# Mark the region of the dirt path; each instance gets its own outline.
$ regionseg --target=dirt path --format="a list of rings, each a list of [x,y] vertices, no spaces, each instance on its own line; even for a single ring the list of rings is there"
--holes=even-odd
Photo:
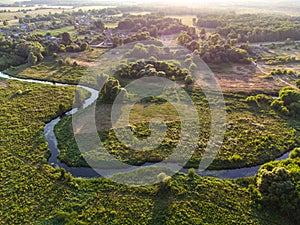
[[[292,84],[289,82],[285,80],[278,76],[275,76],[275,80],[276,79],[288,86],[289,86],[296,90],[300,92],[300,90],[296,85]],[[269,74],[268,72],[264,71],[262,67],[260,66],[262,65],[257,64],[257,68],[263,73],[267,75],[268,74]]]
[[[285,83],[287,85],[300,92],[300,90],[297,86],[290,83],[284,80],[278,76],[276,76],[277,79],[283,83]]]

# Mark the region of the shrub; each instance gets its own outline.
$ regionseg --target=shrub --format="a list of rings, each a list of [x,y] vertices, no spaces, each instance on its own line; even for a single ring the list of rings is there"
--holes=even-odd
[[[185,78],[185,80],[184,80],[186,85],[189,85],[194,83],[195,81],[195,80],[191,75],[187,75]]]
[[[300,148],[298,147],[299,148],[295,148],[289,155],[289,157],[293,159],[296,158],[300,158]]]
[[[64,65],[64,61],[61,59],[60,59],[56,61],[58,65]]]
[[[28,64],[31,65],[36,65],[38,61],[38,59],[34,54],[33,52],[30,52],[28,56]]]
[[[84,42],[80,44],[80,48],[82,52],[83,51],[88,50],[89,47],[87,43],[85,42]]]
[[[157,176],[157,180],[159,183],[159,193],[164,193],[170,189],[170,185],[171,177],[166,175],[165,173],[161,173]]]
[[[64,61],[64,65],[72,65],[72,60],[68,57],[66,57]]]
[[[188,175],[191,179],[192,178],[194,177],[196,173],[194,168],[190,168],[188,171]]]
[[[260,103],[267,104],[269,105],[272,101],[272,97],[269,96],[264,94],[258,94],[257,96],[256,94],[256,98],[255,96],[257,102]]]
[[[296,84],[299,89],[300,87],[300,79],[298,79],[297,81],[296,79]]]
[[[246,102],[247,102],[252,105],[257,106],[257,102],[255,96],[250,96],[246,98]]]
[[[275,99],[271,104],[271,107],[276,110],[279,111],[280,111],[282,106],[283,106],[283,101],[279,99]]]

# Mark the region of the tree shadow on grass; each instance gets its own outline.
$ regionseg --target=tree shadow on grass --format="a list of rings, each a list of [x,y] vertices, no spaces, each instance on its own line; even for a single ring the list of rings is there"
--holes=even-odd
[[[169,207],[173,204],[172,203],[174,200],[170,194],[167,194],[159,193],[153,198],[154,206],[152,213],[152,218],[148,224],[149,225],[163,225],[167,224],[168,214]]]

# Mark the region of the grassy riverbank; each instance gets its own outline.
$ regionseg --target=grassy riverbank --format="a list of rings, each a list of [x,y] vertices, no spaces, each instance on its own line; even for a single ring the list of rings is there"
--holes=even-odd
[[[231,181],[223,181],[212,178],[201,178],[195,175],[193,179],[184,175],[176,175],[168,185],[170,187],[165,190],[158,185],[137,188],[118,185],[105,179],[74,179],[62,170],[53,168],[46,164],[46,156],[49,151],[44,137],[43,130],[45,123],[58,115],[59,104],[65,104],[67,109],[71,108],[74,92],[73,88],[9,81],[9,87],[1,88],[0,93],[1,111],[0,124],[1,140],[0,149],[1,153],[0,162],[1,170],[0,175],[1,179],[0,204],[1,208],[0,221],[4,224],[106,224],[156,224],[193,223],[196,219],[199,223],[216,224],[285,224],[285,219],[256,208],[255,204],[251,202],[251,195],[246,189]]]
[[[236,168],[259,165],[272,160],[299,145],[299,139],[296,131],[291,124],[296,126],[297,122],[290,119],[283,118],[270,108],[260,108],[256,106],[251,106],[245,100],[247,95],[243,94],[226,93],[225,100],[227,107],[227,128],[223,144],[214,161],[209,168],[212,169],[221,169]],[[168,103],[148,103],[146,108],[142,103],[137,103],[132,110],[130,116],[132,129],[137,137],[144,138],[150,134],[146,120],[147,121],[154,116],[159,116],[164,118],[168,121],[168,129],[165,137],[161,145],[149,151],[132,150],[120,142],[115,135],[114,131],[109,129],[110,119],[110,105],[99,106],[97,113],[97,124],[100,129],[99,135],[104,145],[108,151],[121,161],[135,165],[139,165],[148,162],[156,162],[163,159],[173,152],[179,140],[180,126],[176,113],[172,109]],[[55,129],[58,140],[59,147],[61,151],[59,158],[64,162],[71,166],[88,166],[83,157],[85,157],[91,160],[96,160],[93,149],[89,152],[81,153],[78,149],[74,136],[71,124],[71,117],[67,117],[58,123]],[[201,133],[198,143],[198,147],[190,161],[186,166],[189,167],[197,167],[201,159],[201,155],[205,150],[210,131],[210,112],[205,97],[198,90],[191,95],[199,113],[199,119],[201,126]],[[195,125],[191,124],[189,128],[197,130]]]

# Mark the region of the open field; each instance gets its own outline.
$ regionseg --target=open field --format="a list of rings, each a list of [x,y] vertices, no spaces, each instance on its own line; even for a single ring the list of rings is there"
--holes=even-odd
[[[168,16],[166,17],[178,18],[176,19],[181,19],[183,24],[189,26],[194,27],[193,21],[194,20],[192,19],[197,17],[194,15],[178,16],[175,16],[171,15],[173,16]]]
[[[75,36],[76,32],[75,28],[73,27],[75,26],[66,26],[68,27],[59,28],[61,29],[47,30],[37,30],[31,33],[34,34],[39,34],[44,36],[49,32],[52,36],[56,36],[65,32],[69,32],[72,36]]]
[[[241,90],[248,91],[257,91],[274,93],[284,86],[283,84],[279,83],[274,80],[270,79],[266,79],[266,75],[259,70],[258,68],[253,65],[241,65],[235,64],[237,65],[223,65],[213,66],[215,65],[210,66],[216,77],[223,91],[237,91]]]
[[[79,66],[66,66],[64,65],[60,66],[57,64],[50,61],[46,61],[34,66],[31,66],[25,65],[11,69],[6,70],[6,73],[14,75],[21,78],[28,78],[57,82],[62,82],[72,84],[77,84],[82,76],[83,76],[86,70],[85,67]]]
[[[117,7],[115,6],[110,5],[112,6],[107,5],[109,6],[79,6],[74,8],[74,11],[82,10],[85,11],[91,10],[96,9],[94,10],[109,8],[113,8]]]
[[[300,43],[296,44],[284,45],[274,45],[276,46],[275,49],[271,49],[269,50],[272,54],[280,56],[289,56],[296,57],[296,59],[300,59],[300,52],[299,47],[300,49]]]
[[[34,10],[26,12],[27,13],[19,12],[8,12],[0,13],[0,16],[1,20],[13,20],[15,16],[19,18],[22,17],[24,17],[26,15],[34,16],[41,15],[47,15],[50,13],[48,12],[55,13],[60,13],[65,10],[61,9],[37,9],[39,10]]]
[[[130,12],[131,15],[137,16],[142,15],[140,16],[146,15],[151,13],[152,12],[144,11],[142,12]]]
[[[118,26],[118,22],[114,23],[105,23],[105,27],[110,28],[116,28]]]

